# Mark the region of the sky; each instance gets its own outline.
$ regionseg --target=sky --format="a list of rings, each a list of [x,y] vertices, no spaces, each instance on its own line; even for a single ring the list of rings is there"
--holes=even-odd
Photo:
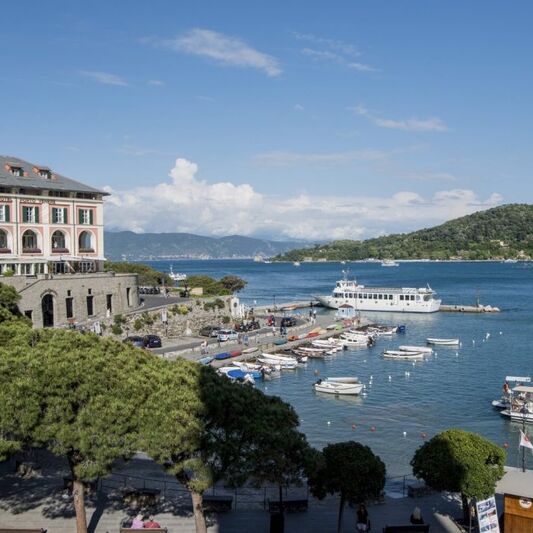
[[[236,234],[281,239],[360,239],[395,232],[410,231],[501,204],[533,201],[533,136],[532,122],[533,68],[533,4],[527,0],[508,2],[488,0],[354,0],[214,1],[130,0],[103,2],[17,0],[0,4],[3,22],[0,34],[0,153],[47,165],[60,173],[111,193],[105,205],[106,228],[142,232],[187,232],[217,236]]]

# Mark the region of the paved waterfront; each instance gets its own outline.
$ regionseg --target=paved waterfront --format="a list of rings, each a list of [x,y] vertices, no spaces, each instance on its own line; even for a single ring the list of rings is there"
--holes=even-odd
[[[0,527],[46,527],[49,533],[73,533],[75,526],[70,496],[63,488],[63,476],[67,474],[66,465],[61,461],[41,452],[38,461],[42,468],[40,477],[24,480],[13,474],[14,462],[7,462],[0,466]],[[121,520],[136,511],[125,507],[120,496],[120,486],[127,476],[131,476],[126,481],[128,486],[148,487],[167,482],[167,489],[162,492],[161,500],[155,512],[158,520],[169,529],[169,533],[194,533],[195,529],[187,494],[170,491],[170,484],[176,482],[164,473],[161,468],[145,458],[139,457],[114,474],[102,484],[102,488],[88,503],[88,520],[91,533],[118,533]],[[426,521],[431,525],[431,532],[460,532],[449,517],[461,515],[458,501],[446,495],[439,494],[416,499],[404,497],[386,497],[385,502],[368,506],[373,531],[380,531],[384,525],[395,525],[408,523],[410,514],[415,506],[419,506]],[[216,533],[244,532],[253,531],[257,533],[269,531],[269,515],[258,501],[254,504],[237,502],[237,509],[227,513],[209,516],[209,531]],[[311,498],[308,512],[287,513],[285,532],[290,533],[323,533],[335,530],[338,505],[338,499],[331,497],[321,502]],[[355,510],[346,506],[343,531],[354,532]]]

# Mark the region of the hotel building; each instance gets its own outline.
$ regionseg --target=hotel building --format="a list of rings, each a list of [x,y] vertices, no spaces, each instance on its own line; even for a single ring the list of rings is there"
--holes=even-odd
[[[104,253],[103,199],[106,193],[61,175],[49,167],[31,163],[14,157],[0,156],[0,282],[15,286],[22,297],[19,307],[31,318],[36,326],[49,326],[89,320],[128,310],[138,305],[137,279],[135,275],[103,273]]]

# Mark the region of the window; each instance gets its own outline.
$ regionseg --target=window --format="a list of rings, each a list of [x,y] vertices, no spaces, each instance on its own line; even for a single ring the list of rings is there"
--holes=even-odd
[[[23,252],[27,252],[40,253],[40,251],[38,248],[38,242],[36,233],[30,230],[26,230],[22,236],[22,244]]]
[[[74,317],[73,310],[73,298],[68,296],[65,300],[66,308],[66,319],[70,319]]]
[[[1,205],[0,208],[0,222],[9,222],[10,220],[10,206],[8,205]]]
[[[93,272],[95,271],[94,266],[94,262],[90,261],[81,261],[79,264],[79,271],[82,273],[88,273]],[[89,292],[90,294],[90,289]]]
[[[8,246],[8,237],[6,232],[2,230],[0,230],[0,253],[9,253],[10,251],[9,247]]]
[[[106,308],[111,314],[112,312],[112,294],[107,294],[106,297]]]
[[[93,296],[88,296],[86,297],[87,309],[87,315],[89,316],[93,316],[94,314]]]
[[[68,223],[67,214],[67,208],[54,208],[56,207],[52,208],[52,223],[55,224],[66,224]]]
[[[26,223],[39,223],[39,207],[35,206],[22,206],[22,221]]]
[[[78,214],[79,212],[79,224],[84,225],[92,225],[93,223],[93,210],[91,209],[79,209]]]
[[[65,235],[60,231],[55,231],[52,235],[51,241],[52,247],[52,252],[68,252],[66,245]]]
[[[127,305],[130,306],[131,306],[131,288],[127,287],[129,288],[126,288],[126,293]]]
[[[24,172],[22,168],[23,167],[12,166],[10,167],[11,173],[12,175],[18,177],[22,177],[24,176]]]
[[[52,269],[54,274],[64,274],[66,271],[66,264],[63,262],[54,262],[52,265]]]
[[[24,310],[24,315],[31,320],[32,320],[32,315],[33,311],[31,310],[26,310],[25,312]]]
[[[379,294],[378,297],[379,300],[382,300],[383,299],[383,295],[381,294]]]
[[[402,295],[400,295],[399,298],[400,301],[403,301],[404,300],[404,296]]]
[[[46,169],[40,169],[39,168],[38,173],[41,178],[50,179],[51,179],[51,174],[50,170]]]
[[[84,231],[80,234],[79,239],[79,251],[82,252],[93,252],[92,239],[92,234],[86,231]]]

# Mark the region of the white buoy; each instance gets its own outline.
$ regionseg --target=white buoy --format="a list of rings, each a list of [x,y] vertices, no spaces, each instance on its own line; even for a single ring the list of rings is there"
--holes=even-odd
[[[459,347],[462,347],[462,342],[460,342],[459,345]]]
[[[403,437],[406,437],[407,434],[404,430],[403,435]]]
[[[412,366],[414,367],[415,366],[415,362],[412,362]]]
[[[473,338],[472,343],[473,344],[475,344],[475,340]]]
[[[331,422],[329,421],[327,421],[327,425],[331,425]]]
[[[457,353],[454,355],[459,356],[459,352],[455,352]]]
[[[502,331],[500,331],[499,334],[502,335]]]
[[[488,340],[490,337],[490,332],[487,332],[485,338]]]
[[[392,377],[390,374],[388,377],[389,382],[392,381]]]
[[[370,380],[373,380],[373,375],[371,375],[370,378]]]

